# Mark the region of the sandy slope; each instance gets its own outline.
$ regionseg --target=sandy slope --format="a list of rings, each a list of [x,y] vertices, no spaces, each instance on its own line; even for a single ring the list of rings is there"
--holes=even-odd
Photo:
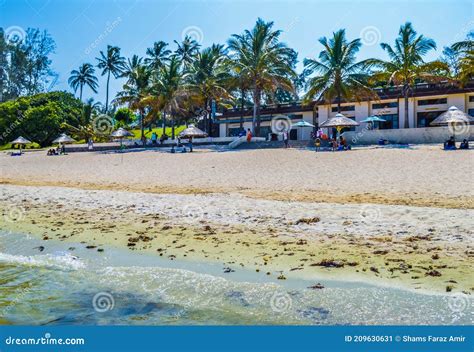
[[[124,153],[78,153],[57,157],[46,157],[43,152],[32,152],[20,157],[10,157],[3,153],[0,157],[0,182],[27,185],[59,185],[84,188],[111,189],[165,193],[180,193],[235,192],[260,198],[314,202],[367,203],[420,205],[453,208],[474,208],[474,151],[445,152],[436,147],[421,146],[410,150],[374,148],[332,153],[316,153],[312,151],[290,149],[230,151],[224,152],[200,150],[192,154],[173,154],[157,151],[143,151]]]

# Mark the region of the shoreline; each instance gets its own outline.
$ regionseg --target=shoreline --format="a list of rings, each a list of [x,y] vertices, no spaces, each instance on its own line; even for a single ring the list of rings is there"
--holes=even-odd
[[[437,198],[432,195],[420,195],[415,199],[412,194],[384,194],[367,192],[363,193],[348,194],[324,193],[318,190],[294,191],[277,191],[268,189],[254,190],[245,187],[231,188],[208,188],[178,187],[171,185],[158,185],[154,187],[139,185],[126,185],[115,182],[110,184],[87,182],[80,183],[64,181],[60,182],[56,181],[25,181],[21,180],[7,179],[0,177],[0,185],[72,188],[87,190],[95,190],[135,192],[157,194],[179,194],[186,195],[195,194],[199,195],[214,194],[222,194],[237,193],[251,198],[281,201],[290,201],[312,203],[360,204],[403,205],[417,207],[431,207],[451,209],[474,209],[474,201],[473,197],[467,196],[460,196],[453,198],[446,198],[445,196]]]
[[[20,221],[10,221],[7,225],[10,230],[32,234],[47,244],[49,240],[80,242],[94,251],[109,245],[164,257],[170,259],[220,263],[224,270],[242,267],[272,277],[301,278],[313,281],[327,279],[370,283],[427,292],[445,292],[448,285],[453,292],[471,292],[472,243],[468,217],[457,232],[465,235],[449,237],[451,230],[447,225],[419,228],[403,233],[404,224],[395,224],[403,215],[408,222],[425,221],[423,217],[445,217],[445,223],[454,214],[466,216],[468,210],[406,207],[388,205],[367,209],[369,221],[361,220],[355,205],[303,203],[253,199],[234,194],[177,195],[106,191],[95,191],[64,188],[12,186],[2,186],[3,198],[0,202],[4,215],[14,203],[23,209]],[[226,208],[227,203],[233,203],[242,213],[232,218],[235,208]],[[208,204],[207,212],[198,213],[203,204]],[[302,224],[295,224],[303,218]]]

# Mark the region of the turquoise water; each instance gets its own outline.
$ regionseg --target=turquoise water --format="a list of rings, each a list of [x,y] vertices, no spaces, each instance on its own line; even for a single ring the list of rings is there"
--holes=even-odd
[[[199,324],[435,324],[472,324],[472,302],[465,297],[457,297],[457,305],[453,305],[452,296],[422,294],[396,289],[377,287],[364,284],[316,279],[312,281],[296,280],[279,281],[274,278],[237,268],[232,273],[223,273],[224,265],[171,261],[155,256],[138,254],[130,251],[106,247],[103,253],[88,249],[82,244],[42,241],[27,235],[7,233],[0,233],[0,321],[11,324],[89,324],[136,324],[140,325]],[[326,288],[317,290],[307,288],[320,281]]]

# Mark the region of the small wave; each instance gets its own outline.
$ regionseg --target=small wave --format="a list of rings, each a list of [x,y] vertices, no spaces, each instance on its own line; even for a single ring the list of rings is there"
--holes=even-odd
[[[86,264],[75,256],[68,253],[53,254],[37,255],[29,256],[17,255],[13,255],[5,253],[0,253],[0,262],[12,263],[17,264],[29,266],[42,267],[52,268],[66,270],[77,270],[85,268]]]

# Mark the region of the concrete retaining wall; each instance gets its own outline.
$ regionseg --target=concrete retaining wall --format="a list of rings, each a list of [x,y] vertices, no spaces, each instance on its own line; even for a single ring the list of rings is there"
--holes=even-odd
[[[445,127],[431,127],[427,128],[416,128],[402,129],[380,130],[367,130],[365,129],[358,132],[345,132],[342,134],[348,143],[358,145],[378,144],[379,139],[388,140],[390,144],[421,144],[442,143],[453,135],[451,128]],[[465,139],[472,141],[474,140],[474,125],[468,126],[460,126],[456,131],[455,139],[459,142]]]

